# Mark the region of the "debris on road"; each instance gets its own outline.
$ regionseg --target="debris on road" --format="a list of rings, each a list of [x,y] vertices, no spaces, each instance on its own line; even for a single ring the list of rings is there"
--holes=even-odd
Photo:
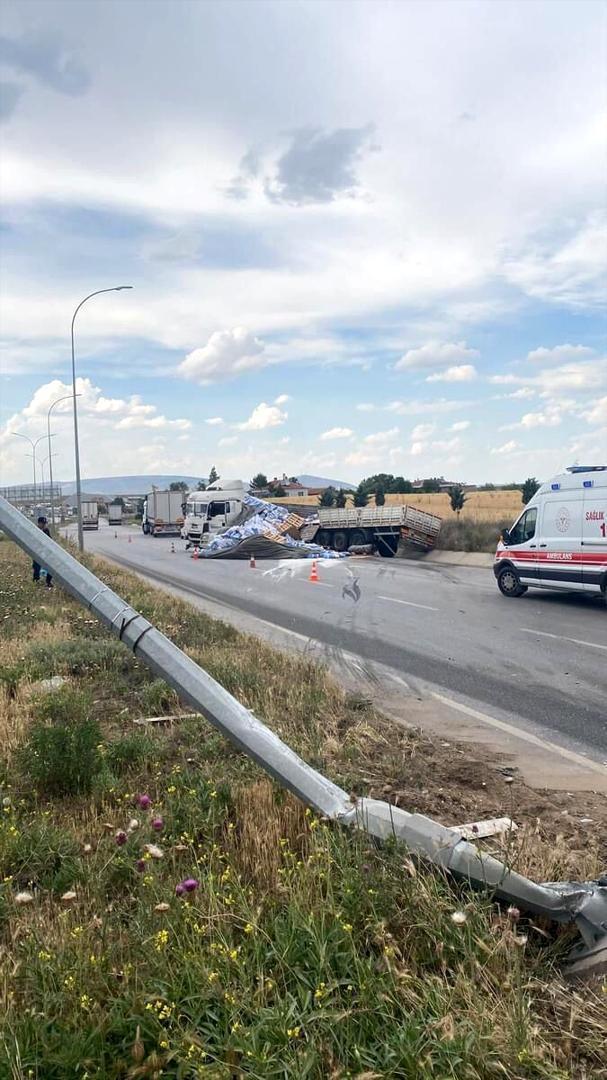
[[[519,826],[509,817],[502,817],[500,818],[493,818],[460,825],[450,826],[459,832],[467,839],[480,839],[517,831]]]
[[[244,508],[239,521],[214,537],[207,545],[195,549],[193,557],[212,558],[233,558],[254,560],[258,558],[309,558],[313,559],[328,558],[342,558],[346,554],[328,550],[317,543],[311,543],[301,539],[301,533],[308,521],[284,507],[262,501],[253,496],[246,495],[242,498]]]

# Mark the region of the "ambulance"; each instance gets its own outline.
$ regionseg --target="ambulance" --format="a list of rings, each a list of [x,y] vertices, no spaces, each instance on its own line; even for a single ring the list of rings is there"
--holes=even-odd
[[[531,587],[600,594],[607,598],[607,466],[583,466],[575,465],[541,486],[510,529],[504,531],[498,545],[494,562],[494,572],[500,592],[506,597],[520,597]]]

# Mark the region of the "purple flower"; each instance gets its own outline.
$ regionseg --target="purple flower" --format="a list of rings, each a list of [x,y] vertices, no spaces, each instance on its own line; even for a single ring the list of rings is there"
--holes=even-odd
[[[116,844],[120,846],[124,845],[127,841],[127,833],[123,830],[118,830],[115,834],[115,840]]]
[[[158,832],[162,831],[164,824],[163,820],[161,816],[157,816],[151,821],[152,828]]]
[[[152,801],[149,795],[145,794],[140,794],[138,797],[137,802],[140,808],[146,810],[152,805]]]
[[[143,873],[146,869],[146,861],[142,858],[136,861],[135,865],[136,869],[139,873]]]
[[[193,878],[186,878],[176,886],[175,890],[176,896],[182,896],[187,893],[192,893],[197,889],[199,882]]]

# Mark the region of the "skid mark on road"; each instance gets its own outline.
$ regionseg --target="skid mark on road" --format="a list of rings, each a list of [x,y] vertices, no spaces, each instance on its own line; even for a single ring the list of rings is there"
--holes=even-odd
[[[586,641],[562,635],[555,634],[529,628],[521,628],[521,632],[538,635],[539,636],[562,641],[574,643],[584,647],[588,647],[597,649],[607,651],[607,645],[596,643]]]
[[[439,609],[423,604],[416,603],[396,598],[378,594],[378,599],[386,600],[386,601],[416,608],[437,612],[439,611]]]

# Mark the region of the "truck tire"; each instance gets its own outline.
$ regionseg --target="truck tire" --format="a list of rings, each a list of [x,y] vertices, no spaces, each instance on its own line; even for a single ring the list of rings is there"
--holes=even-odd
[[[149,533],[149,527],[147,523],[143,523],[142,526],[142,531],[144,535],[148,535]]]
[[[368,543],[367,535],[365,531],[361,529],[354,529],[350,537],[349,547],[353,547],[363,546]]]
[[[382,534],[378,534],[375,538],[378,552],[381,557],[387,558],[391,558],[395,556],[398,548],[398,537],[396,536]]]
[[[345,552],[348,548],[349,545],[347,532],[343,530],[338,530],[333,533],[332,540],[332,546],[335,551],[340,552]]]
[[[327,530],[320,530],[314,539],[314,542],[325,548],[331,548],[332,544],[332,537],[331,533]]]
[[[527,586],[523,586],[515,569],[511,566],[507,566],[502,569],[497,578],[498,587],[503,595],[509,598],[516,598],[524,595],[527,591]]]

